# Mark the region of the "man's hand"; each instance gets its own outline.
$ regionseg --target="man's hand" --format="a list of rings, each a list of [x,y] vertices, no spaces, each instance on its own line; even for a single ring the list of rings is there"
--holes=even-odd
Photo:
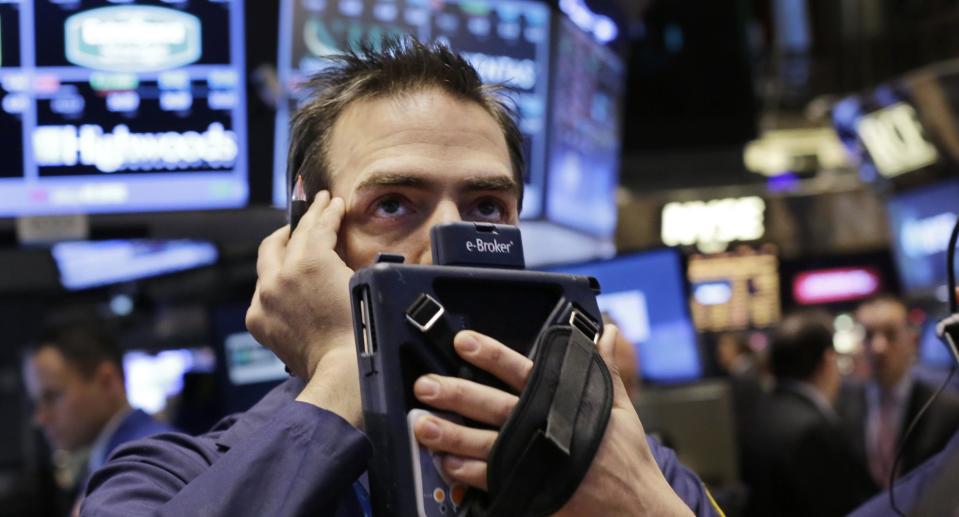
[[[690,510],[678,497],[664,478],[646,441],[644,429],[629,399],[613,359],[613,350],[617,328],[608,324],[599,344],[599,350],[613,377],[614,397],[612,412],[602,443],[585,478],[571,499],[557,515],[690,515]],[[450,478],[480,489],[486,490],[487,458],[498,434],[494,431],[469,428],[435,417],[424,417],[415,424],[414,432],[422,444],[435,450],[447,453],[442,466]],[[442,410],[451,411],[483,423],[501,427],[518,400],[516,395],[458,378],[427,375],[418,379],[414,386],[415,394],[420,401]],[[464,360],[495,375],[517,392],[521,392],[533,367],[530,360],[493,339],[473,332],[458,333],[454,341],[454,348]]]
[[[264,240],[259,249],[257,264],[258,282],[246,319],[247,327],[256,340],[273,351],[297,376],[309,383],[298,399],[335,411],[356,426],[359,416],[359,397],[348,283],[353,272],[336,253],[337,234],[345,212],[344,200],[330,197],[329,191],[320,191],[291,237],[288,225],[279,229]]]

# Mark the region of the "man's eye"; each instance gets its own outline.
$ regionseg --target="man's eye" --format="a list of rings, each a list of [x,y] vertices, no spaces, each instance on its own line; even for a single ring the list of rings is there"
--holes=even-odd
[[[374,208],[374,215],[378,217],[391,218],[401,217],[410,213],[410,209],[406,204],[403,199],[396,197],[388,197],[377,201]]]
[[[485,199],[480,201],[475,205],[473,218],[490,221],[502,221],[505,217],[505,211],[498,201],[491,199]]]

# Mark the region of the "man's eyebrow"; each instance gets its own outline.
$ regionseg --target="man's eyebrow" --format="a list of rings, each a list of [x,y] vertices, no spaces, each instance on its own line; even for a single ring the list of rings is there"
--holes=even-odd
[[[406,187],[421,188],[429,185],[431,183],[427,179],[413,175],[397,173],[379,173],[374,174],[360,182],[356,189],[358,191],[370,188],[381,187]]]
[[[519,193],[519,186],[513,178],[505,176],[495,176],[493,177],[483,177],[471,178],[464,181],[463,189],[467,191],[487,191],[508,192]]]
[[[371,188],[382,187],[400,187],[423,188],[428,187],[434,183],[430,179],[416,175],[399,173],[379,173],[372,175],[360,182],[356,189],[358,191]],[[519,186],[513,178],[505,176],[496,176],[492,177],[476,177],[467,179],[462,182],[461,189],[467,191],[519,192]]]

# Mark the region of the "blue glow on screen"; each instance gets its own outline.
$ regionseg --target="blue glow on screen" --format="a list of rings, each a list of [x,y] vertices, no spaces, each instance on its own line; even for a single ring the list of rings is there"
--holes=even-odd
[[[67,242],[53,245],[52,253],[60,273],[61,284],[68,290],[78,290],[124,282],[190,269],[215,263],[218,257],[217,249],[212,243],[199,241],[183,240],[162,241],[146,240],[113,240],[90,242]]]
[[[246,205],[248,197],[246,97],[242,0],[193,0],[183,3],[97,0],[71,1],[25,0],[0,3],[0,138],[4,143],[4,159],[0,166],[0,217],[72,213],[107,213],[228,208]]]
[[[593,276],[600,282],[602,293],[597,299],[601,309],[610,314],[636,348],[641,371],[644,378],[654,382],[683,382],[700,378],[703,373],[696,332],[692,323],[687,304],[684,275],[681,258],[675,250],[665,249],[621,257],[612,260],[551,269],[556,272]]]
[[[166,350],[155,353],[140,351],[129,351],[123,355],[123,365],[128,399],[132,406],[153,414],[164,409],[168,398],[179,394],[183,388],[183,377],[188,372],[211,372],[215,370],[216,362],[214,351],[206,348],[199,349],[182,349]]]
[[[959,181],[951,180],[946,182],[895,196],[888,205],[893,241],[893,253],[903,287],[908,291],[934,289],[946,283],[946,253],[949,237],[959,211]]]
[[[432,41],[442,42],[463,55],[473,64],[485,82],[507,82],[514,90],[512,96],[517,108],[528,170],[525,185],[522,218],[537,218],[542,214],[546,167],[546,131],[550,44],[550,8],[542,2],[527,0],[449,0],[442,2],[428,2],[421,0],[399,0],[388,2],[377,0],[329,1],[281,0],[278,78],[289,96],[288,102],[282,102],[277,112],[274,165],[273,200],[276,206],[286,206],[288,198],[286,151],[288,144],[289,119],[298,101],[297,85],[325,65],[324,57],[347,49],[363,41],[377,43],[382,36],[410,34],[425,42]]]
[[[547,219],[601,238],[612,237],[616,227],[617,209],[615,198],[619,172],[620,138],[620,120],[624,65],[618,56],[575,27],[570,21],[563,19],[557,25],[557,53],[562,56],[555,64],[550,103],[552,116],[549,131],[546,209]]]

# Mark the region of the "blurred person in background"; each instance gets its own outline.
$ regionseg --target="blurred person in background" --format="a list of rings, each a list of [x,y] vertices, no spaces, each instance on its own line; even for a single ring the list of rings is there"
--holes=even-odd
[[[954,514],[959,505],[959,493],[955,489],[959,475],[959,428],[956,428],[943,450],[934,455],[904,476],[885,491],[877,495],[851,513],[849,517],[876,517],[889,515],[895,511],[899,514],[907,513],[911,515],[945,515],[950,508]],[[895,509],[893,507],[890,491],[894,491]]]
[[[762,371],[757,356],[749,346],[749,336],[741,332],[720,333],[716,338],[715,355],[717,364],[727,377],[732,395],[741,476],[744,480],[756,478],[762,470],[763,466],[760,462],[763,451],[759,448],[762,441],[759,412],[768,396],[768,380]]]
[[[885,295],[866,301],[856,310],[855,317],[864,330],[864,349],[872,371],[872,379],[864,384],[848,386],[844,391],[840,406],[840,410],[857,458],[868,470],[878,490],[887,488],[903,432],[921,408],[937,389],[913,377],[912,367],[918,352],[919,332],[909,323],[907,306],[895,297]],[[896,473],[897,477],[908,472],[943,448],[959,426],[959,398],[949,393],[942,393],[919,422],[905,447]]]
[[[73,488],[81,492],[91,473],[104,463],[111,453],[119,444],[171,430],[142,411],[132,409],[127,400],[120,351],[111,337],[101,330],[90,325],[70,325],[47,331],[42,339],[28,349],[24,362],[24,376],[28,394],[33,405],[33,421],[41,428],[52,449],[78,454],[88,450],[86,465],[80,469]]]
[[[718,336],[716,344],[716,360],[721,369],[728,374],[731,378],[759,380],[760,374],[758,362],[748,343],[747,336],[741,333],[723,333]]]
[[[758,467],[746,481],[752,489],[747,515],[758,516],[781,515],[812,516],[833,516],[844,515],[870,496],[872,487],[867,474],[853,456],[843,433],[834,405],[841,383],[841,377],[833,344],[833,326],[828,314],[816,311],[796,313],[786,317],[773,333],[771,340],[771,368],[776,381],[774,391],[761,409],[758,436],[762,440],[752,452],[758,455],[752,462]]]

